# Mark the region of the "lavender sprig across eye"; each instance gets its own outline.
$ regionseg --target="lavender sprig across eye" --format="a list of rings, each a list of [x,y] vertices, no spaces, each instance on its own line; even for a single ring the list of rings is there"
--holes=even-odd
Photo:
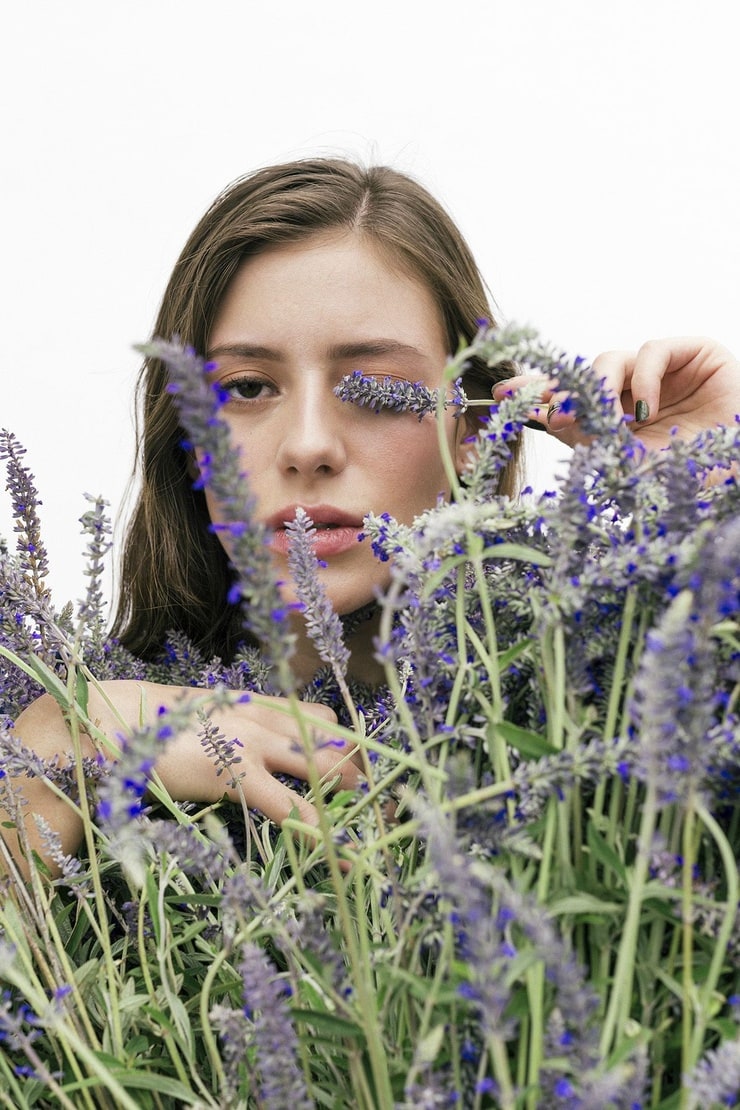
[[[377,413],[383,410],[397,412],[412,412],[422,419],[424,415],[435,415],[439,402],[439,390],[426,387],[422,383],[389,377],[382,378],[366,375],[358,369],[344,376],[333,391],[340,400],[373,409]],[[471,400],[465,395],[460,378],[451,385],[443,404],[444,408],[455,407],[455,417],[460,415],[473,405],[492,407],[493,400]]]

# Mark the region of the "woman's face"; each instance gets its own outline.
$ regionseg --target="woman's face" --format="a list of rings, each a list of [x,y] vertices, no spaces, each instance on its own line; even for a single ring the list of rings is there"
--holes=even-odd
[[[448,351],[440,313],[427,287],[388,264],[366,238],[348,232],[321,233],[299,243],[273,247],[241,265],[217,313],[210,337],[208,357],[218,364],[213,376],[230,396],[223,411],[257,502],[257,516],[274,530],[273,553],[279,578],[286,581],[286,597],[292,597],[287,571],[285,522],[293,519],[297,505],[303,507],[319,526],[316,554],[328,564],[320,576],[338,613],[352,612],[373,598],[374,587],[386,584],[389,568],[373,556],[369,541],[357,542],[366,512],[387,512],[405,524],[450,492],[439,454],[435,418],[373,411],[340,401],[332,391],[343,376],[357,369],[369,375],[419,381],[432,388],[439,386]],[[453,449],[463,430],[450,414],[446,431]],[[218,521],[218,504],[206,493],[211,518]]]

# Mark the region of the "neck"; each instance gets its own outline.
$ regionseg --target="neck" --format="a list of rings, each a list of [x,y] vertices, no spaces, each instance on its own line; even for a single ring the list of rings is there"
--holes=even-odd
[[[349,629],[345,634],[345,641],[350,652],[350,659],[347,670],[347,677],[373,685],[380,685],[384,679],[384,670],[374,657],[374,639],[377,634],[380,615],[376,609],[368,617],[358,616],[356,623],[353,619],[348,620]],[[292,672],[301,685],[308,683],[318,670],[325,665],[306,631],[303,621],[300,617],[295,627],[296,641],[295,651],[290,661]]]

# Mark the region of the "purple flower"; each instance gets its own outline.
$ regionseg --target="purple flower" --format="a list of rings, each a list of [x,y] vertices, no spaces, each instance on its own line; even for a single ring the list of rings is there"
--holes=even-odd
[[[199,488],[208,487],[217,499],[221,520],[212,527],[229,533],[229,556],[239,582],[239,598],[233,590],[229,596],[229,603],[240,602],[243,607],[245,627],[255,636],[268,660],[276,666],[277,681],[285,689],[292,687],[292,678],[285,664],[294,650],[294,642],[275,578],[268,543],[268,531],[255,517],[255,500],[249,491],[246,475],[240,468],[238,452],[232,447],[228,425],[218,416],[225,396],[208,378],[213,366],[199,358],[191,348],[183,348],[178,342],[156,339],[138,348],[147,355],[164,361],[170,376],[170,388],[189,438],[185,445],[188,450],[198,449]]]
[[[358,369],[341,379],[334,392],[343,401],[374,409],[377,414],[382,411],[418,413],[420,421],[425,414],[434,415],[437,410],[439,390],[431,390],[419,382],[413,383],[407,380],[387,377],[382,379],[365,375]]]
[[[48,596],[48,590],[42,583],[48,571],[47,553],[41,535],[41,528],[38,512],[39,501],[33,474],[20,462],[26,452],[12,433],[3,429],[0,433],[0,461],[5,461],[7,469],[7,488],[11,495],[15,520],[16,546],[21,569],[38,597]]]
[[[251,1025],[251,1038],[255,1048],[255,1067],[262,1105],[268,1110],[285,1110],[289,1107],[298,1110],[313,1110],[313,1101],[309,1098],[302,1072],[298,1064],[298,1038],[292,1022],[285,984],[262,949],[257,944],[245,943],[239,967],[243,988],[244,1013]]]
[[[302,605],[307,633],[315,645],[322,660],[333,668],[337,676],[345,676],[350,654],[345,644],[341,620],[334,610],[318,577],[319,562],[314,551],[316,528],[307,513],[299,506],[294,520],[286,523],[286,530],[289,536],[288,563],[297,595]]]
[[[229,777],[229,785],[234,786],[238,780],[244,776],[244,771],[235,776],[234,769],[242,761],[237,749],[243,748],[242,742],[237,738],[228,740],[215,723],[203,712],[199,710],[198,715],[201,726],[199,733],[201,746],[217,768],[216,773],[217,777],[226,772]]]
[[[654,781],[664,799],[683,798],[691,787],[702,787],[713,751],[707,741],[723,699],[716,678],[716,639],[712,630],[728,609],[737,612],[740,595],[740,521],[731,521],[712,532],[694,567],[684,569],[683,578],[688,574],[693,588],[685,588],[673,598],[655,627],[647,634],[644,654],[634,685],[631,713],[636,742],[635,768],[640,777]]]
[[[87,564],[84,572],[88,580],[86,594],[78,609],[78,621],[85,624],[88,640],[94,635],[96,642],[102,643],[105,628],[104,615],[105,609],[101,580],[104,569],[104,559],[111,547],[111,525],[105,511],[107,503],[102,497],[94,498],[87,494],[86,498],[93,506],[80,519],[84,533],[89,537],[86,550]]]
[[[685,1080],[686,1087],[692,1094],[696,1105],[702,1107],[726,1106],[730,1107],[737,1106],[740,1101],[740,1034],[733,1040],[726,1040],[716,1048],[709,1051]]]

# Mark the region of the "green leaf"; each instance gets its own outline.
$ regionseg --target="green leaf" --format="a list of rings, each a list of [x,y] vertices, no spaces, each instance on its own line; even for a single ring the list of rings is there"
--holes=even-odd
[[[437,1058],[441,1049],[445,1032],[445,1024],[439,1024],[417,1043],[415,1049],[415,1060],[422,1064],[432,1064]]]
[[[327,1012],[323,1013],[309,1010],[293,1009],[290,1014],[295,1022],[302,1022],[317,1029],[331,1034],[335,1036],[356,1038],[360,1039],[364,1037],[362,1029],[354,1023]]]
[[[120,1068],[120,1062],[111,1057],[101,1053],[99,1057],[108,1068],[112,1079],[126,1089],[132,1089],[157,1092],[183,1101],[184,1105],[192,1105],[197,1101],[192,1087],[186,1086],[176,1079],[147,1071]],[[63,1090],[67,1093],[101,1086],[100,1078],[91,1077],[82,1081],[65,1084]]]
[[[626,882],[627,875],[625,865],[611,846],[599,832],[592,821],[587,824],[587,841],[593,857],[603,865],[606,870],[615,872],[623,882]]]
[[[87,716],[88,709],[89,693],[88,683],[83,673],[78,670],[76,674],[76,701],[82,710],[83,714]]]
[[[531,648],[534,641],[532,638],[526,638],[515,643],[499,653],[498,658],[499,669],[503,671],[510,666],[510,664]]]
[[[146,892],[152,928],[157,947],[161,946],[161,924],[159,911],[158,892],[152,872],[147,870],[144,877],[144,885]]]
[[[35,656],[28,656],[28,668],[44,688],[54,699],[63,711],[68,711],[70,707],[70,700],[66,686],[44,661]]]
[[[605,901],[586,893],[580,893],[575,895],[570,895],[556,900],[547,907],[553,915],[570,914],[576,915],[587,914],[610,915],[624,912],[624,903]]]
[[[498,561],[505,559],[511,559],[528,563],[533,566],[548,567],[552,566],[553,561],[552,557],[534,548],[530,548],[524,545],[510,542],[503,542],[489,547],[482,553],[484,558],[494,559]]]
[[[528,758],[537,758],[557,754],[557,749],[549,743],[540,735],[508,722],[501,721],[496,724],[495,728],[509,745]]]

